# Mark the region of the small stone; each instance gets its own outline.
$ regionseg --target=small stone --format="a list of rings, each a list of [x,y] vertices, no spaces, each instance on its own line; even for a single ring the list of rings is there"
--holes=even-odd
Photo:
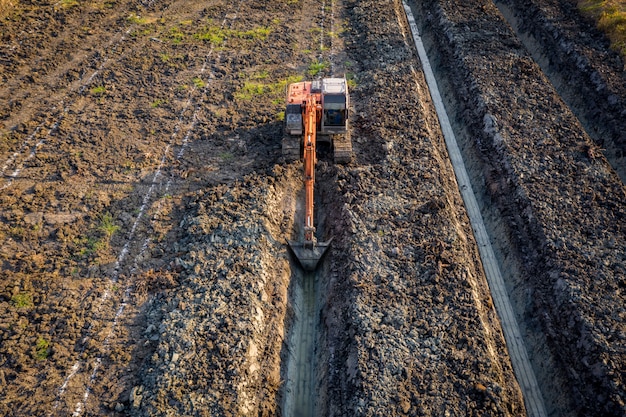
[[[403,398],[400,402],[400,406],[402,410],[403,413],[406,414],[409,412],[410,408],[410,403],[408,400],[404,399]]]

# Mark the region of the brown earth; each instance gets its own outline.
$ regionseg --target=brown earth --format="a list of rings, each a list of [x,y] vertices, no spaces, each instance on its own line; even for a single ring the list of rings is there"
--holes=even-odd
[[[32,2],[15,0],[0,7],[0,167],[0,259],[0,415],[288,415],[290,332],[300,319],[294,287],[305,279],[316,279],[314,415],[517,416],[526,414],[475,243],[399,0],[158,1],[138,0]],[[549,365],[539,376],[551,415],[622,415],[625,409],[626,315],[624,311],[626,194],[618,175],[554,90],[492,2],[411,1],[432,51],[451,114],[459,130],[472,173],[503,266],[513,269],[510,293],[525,325],[534,366]],[[331,249],[315,277],[303,275],[284,244],[301,233],[301,168],[281,159],[283,88],[294,77],[310,77],[315,62],[329,62],[319,75],[354,76],[352,130],[355,162],[339,167],[323,148],[318,163],[317,208],[319,240],[334,239]],[[626,100],[620,89],[593,100]],[[564,65],[553,70],[574,78],[574,71]],[[589,118],[585,123],[607,125],[606,118]],[[606,79],[624,77],[612,66]],[[620,132],[619,117],[612,115],[613,131]],[[579,20],[573,8],[566,19]]]

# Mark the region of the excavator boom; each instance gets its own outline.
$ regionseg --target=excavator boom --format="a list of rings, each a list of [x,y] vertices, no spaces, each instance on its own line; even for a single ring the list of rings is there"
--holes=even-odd
[[[348,133],[348,115],[349,99],[346,78],[330,78],[311,82],[301,82],[292,84],[288,87],[285,133],[283,140],[283,154],[289,162],[301,156],[303,160],[305,198],[304,238],[302,242],[288,241],[289,246],[304,269],[311,272],[315,269],[328,248],[332,239],[327,242],[317,242],[315,236],[314,203],[315,166],[317,161],[316,146],[319,134],[323,139],[332,143],[335,153],[335,161],[340,162],[348,162],[352,156],[352,149]]]
[[[309,94],[303,106],[303,122],[304,126],[303,145],[304,178],[305,200],[305,214],[304,239],[302,243],[292,241],[288,241],[290,248],[299,261],[303,268],[308,271],[314,271],[329,246],[330,242],[318,243],[315,237],[314,214],[314,195],[316,152],[317,124],[321,110],[321,105],[317,102],[317,98],[315,94]]]

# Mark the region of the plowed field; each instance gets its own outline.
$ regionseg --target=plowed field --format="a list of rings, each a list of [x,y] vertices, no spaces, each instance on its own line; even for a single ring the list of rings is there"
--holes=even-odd
[[[400,0],[74,0],[46,1],[0,0],[0,415],[13,416],[523,416],[528,414],[484,269],[404,10]],[[626,412],[626,189],[623,182],[626,139],[626,80],[623,63],[592,24],[579,15],[573,1],[409,0],[457,136],[548,416],[623,416]],[[353,162],[337,166],[328,148],[319,149],[316,188],[317,236],[333,242],[316,273],[304,274],[285,243],[302,237],[302,163],[286,163],[281,154],[285,86],[296,80],[345,75],[350,80]]]

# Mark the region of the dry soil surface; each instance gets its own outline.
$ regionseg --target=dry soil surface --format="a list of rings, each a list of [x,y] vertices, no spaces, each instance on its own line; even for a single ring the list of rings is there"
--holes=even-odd
[[[111,0],[14,1],[0,3],[0,415],[193,416],[292,415],[294,331],[308,317],[312,320],[311,416],[526,416],[524,404],[400,0]],[[626,192],[615,165],[624,160],[624,66],[568,3],[531,1],[527,17],[517,3],[457,0],[410,1],[438,72],[551,416],[620,416],[626,413]],[[316,211],[320,241],[334,238],[330,250],[316,274],[304,275],[284,244],[302,235],[302,174],[299,162],[286,163],[280,154],[285,84],[301,78],[347,74],[351,80],[353,163],[335,166],[327,149],[321,148],[317,165]],[[589,58],[583,66],[564,62],[543,71],[504,17],[530,22],[533,16],[544,16],[537,27],[522,22],[526,33],[550,28],[560,41],[542,48],[566,47]],[[607,80],[592,99],[603,109],[596,117],[561,98],[588,92],[563,92],[554,88],[545,74],[582,81],[585,75]],[[304,317],[298,288],[315,282],[314,312]],[[590,137],[574,114],[583,114],[585,127],[611,138],[606,157],[601,150],[606,143]],[[558,14],[538,3],[562,4]],[[573,36],[572,21],[589,36]]]

